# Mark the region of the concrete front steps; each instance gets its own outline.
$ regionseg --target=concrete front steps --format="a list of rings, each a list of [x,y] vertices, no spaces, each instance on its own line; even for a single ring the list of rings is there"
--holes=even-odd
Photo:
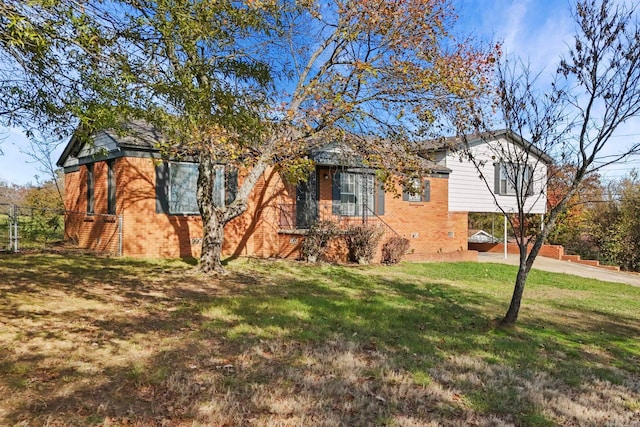
[[[561,260],[567,261],[590,266],[602,268],[614,271],[620,271],[620,267],[616,266],[605,265],[601,265],[598,260],[584,260],[578,255],[562,255]]]

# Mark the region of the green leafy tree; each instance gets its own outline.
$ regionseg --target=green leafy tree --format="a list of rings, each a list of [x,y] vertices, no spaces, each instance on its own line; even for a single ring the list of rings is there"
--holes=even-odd
[[[64,217],[63,210],[64,208],[62,190],[63,186],[62,170],[57,170],[55,178],[50,179],[28,189],[25,196],[24,205],[20,207],[22,233],[28,240],[45,244],[53,240],[58,240],[62,239],[64,226]]]
[[[495,49],[479,49],[466,39],[458,40],[451,31],[457,14],[449,0],[408,0],[378,1],[334,0],[329,2],[174,0],[121,0],[104,3],[70,1],[24,3],[2,0],[16,9],[22,20],[29,16],[45,16],[33,23],[51,31],[60,44],[45,44],[44,51],[76,62],[53,63],[52,76],[68,66],[78,87],[63,99],[79,122],[81,132],[88,134],[97,127],[116,126],[119,120],[136,117],[154,123],[167,137],[168,143],[162,147],[169,156],[187,156],[199,160],[198,201],[204,231],[200,269],[205,272],[222,272],[221,255],[225,224],[246,210],[249,196],[262,173],[272,165],[301,176],[310,163],[303,159],[309,150],[332,140],[355,150],[372,166],[391,175],[400,170],[420,170],[415,155],[419,147],[418,140],[440,134],[443,115],[467,110],[473,99],[485,90],[488,74],[496,56]],[[213,199],[214,176],[222,169],[239,168],[245,172],[234,202],[216,205]],[[21,51],[19,57],[39,58],[45,54],[33,57]]]
[[[25,127],[29,136],[33,129],[44,129],[60,135],[66,134],[78,124],[94,104],[109,104],[100,96],[102,91],[90,90],[91,85],[87,83],[100,76],[91,53],[96,52],[104,45],[97,36],[91,37],[91,27],[83,18],[83,2],[64,0],[57,2],[35,0],[31,2],[12,0],[0,0],[0,108],[0,124]]]
[[[204,271],[223,271],[220,259],[225,224],[246,210],[248,199],[258,179],[268,167],[276,165],[283,170],[301,170],[307,163],[303,158],[309,150],[330,141],[339,142],[355,150],[372,166],[390,173],[415,167],[416,140],[434,132],[434,125],[443,113],[464,108],[469,98],[482,91],[487,81],[486,73],[494,57],[494,52],[484,52],[464,42],[457,42],[448,31],[455,17],[450,3],[441,0],[365,1],[314,2],[265,2],[248,10],[255,14],[259,36],[246,39],[240,45],[243,51],[259,50],[265,74],[255,81],[268,87],[264,92],[253,86],[241,85],[242,91],[220,98],[218,86],[208,87],[206,82],[216,82],[209,67],[192,65],[212,63],[209,50],[197,49],[200,39],[186,40],[184,36],[201,32],[186,29],[192,25],[173,18],[170,25],[163,21],[175,11],[173,6],[161,14],[146,12],[144,29],[161,30],[160,38],[165,43],[179,41],[182,45],[166,48],[157,56],[172,65],[170,76],[179,77],[177,86],[171,81],[166,84],[168,92],[192,109],[179,112],[178,117],[187,119],[189,126],[181,132],[188,137],[179,146],[196,152],[199,160],[198,201],[203,220],[204,234],[200,267]],[[216,206],[211,199],[214,172],[220,163],[247,171],[234,201],[227,206]],[[185,53],[172,59],[170,53],[175,50]],[[146,16],[161,17],[161,22],[147,20]],[[220,120],[219,115],[232,117],[237,121]],[[190,11],[198,17],[198,9]]]
[[[640,219],[637,214],[640,206],[640,181],[635,171],[628,176],[612,184],[611,197],[601,205],[591,218],[594,234],[597,238],[603,254],[604,262],[619,266],[624,270],[633,271],[640,271]]]

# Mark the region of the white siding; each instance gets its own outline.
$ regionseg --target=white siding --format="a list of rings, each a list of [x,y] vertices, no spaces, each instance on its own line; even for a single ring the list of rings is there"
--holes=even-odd
[[[506,147],[501,144],[509,144],[509,152],[522,152],[519,146],[504,139],[500,139],[496,141],[484,142],[473,145],[471,149],[476,159],[483,163],[481,167],[481,172],[487,180],[480,179],[480,174],[472,162],[461,158],[457,153],[447,152],[446,157],[439,163],[451,170],[449,181],[449,210],[455,212],[500,212],[498,205],[508,212],[517,212],[517,206],[516,197],[498,195],[494,198],[493,194],[495,187],[495,163],[500,162],[499,147]],[[547,168],[545,164],[536,157],[532,157],[526,162],[534,167],[533,196],[528,197],[525,204],[525,211],[529,213],[546,213],[546,184]]]

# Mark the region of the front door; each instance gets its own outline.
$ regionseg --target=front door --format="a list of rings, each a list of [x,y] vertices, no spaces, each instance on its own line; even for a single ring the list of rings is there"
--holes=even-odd
[[[296,228],[304,229],[308,228],[313,222],[317,220],[317,170],[311,173],[307,181],[299,183],[296,190]]]

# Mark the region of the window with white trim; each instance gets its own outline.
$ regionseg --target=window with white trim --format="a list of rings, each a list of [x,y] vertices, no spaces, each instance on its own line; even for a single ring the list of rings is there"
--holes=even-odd
[[[409,202],[422,202],[422,186],[419,178],[415,178],[411,180],[407,193],[408,193],[407,198]]]
[[[374,200],[375,182],[374,175],[370,174],[365,174],[342,172],[339,177],[340,201],[340,215],[347,216],[358,216],[363,214],[371,214],[374,210]]]
[[[408,184],[403,192],[403,201],[414,202],[430,202],[430,180],[427,179],[423,180],[419,178],[414,178],[408,182]]]
[[[519,165],[511,162],[502,162],[497,164],[496,165],[496,194],[501,195],[517,195],[516,188],[520,190],[518,193],[523,195],[526,197],[533,195],[533,170],[531,166],[527,164],[523,165]]]

